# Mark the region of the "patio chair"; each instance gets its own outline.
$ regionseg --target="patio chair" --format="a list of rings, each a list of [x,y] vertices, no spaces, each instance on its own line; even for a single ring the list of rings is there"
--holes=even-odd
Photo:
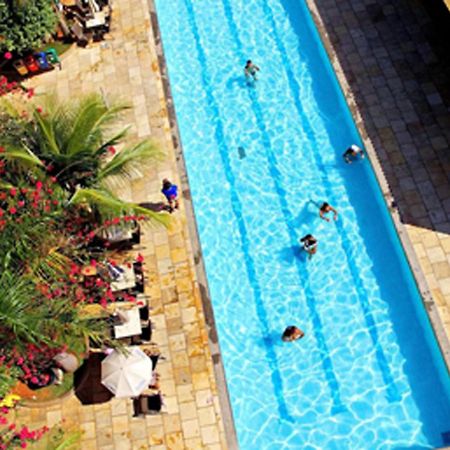
[[[133,416],[135,417],[161,413],[163,404],[161,392],[156,393],[158,394],[148,395],[141,395],[133,400],[133,408],[134,412]]]
[[[139,313],[141,321],[147,322],[149,319],[149,310],[147,305],[146,305],[139,308]]]
[[[131,337],[131,341],[132,345],[140,345],[145,343],[149,343],[151,341],[152,333],[152,326],[150,320],[147,324],[142,327],[142,330],[140,335],[134,336]]]

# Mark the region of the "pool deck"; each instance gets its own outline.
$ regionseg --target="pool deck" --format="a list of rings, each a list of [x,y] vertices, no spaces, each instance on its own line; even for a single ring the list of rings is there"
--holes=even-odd
[[[450,57],[447,44],[450,39],[450,14],[440,0],[430,0],[425,10],[425,1],[415,0],[382,1],[366,0],[307,0],[338,78],[367,149],[409,260],[448,366],[450,367],[450,179]]]
[[[73,47],[63,57],[61,71],[55,70],[31,79],[27,85],[36,87],[36,100],[42,92],[55,92],[63,100],[98,91],[107,97],[125,101],[132,107],[123,118],[123,124],[131,126],[130,137],[152,138],[165,150],[167,157],[165,161],[135,177],[127,185],[120,188],[121,198],[136,202],[160,202],[164,200],[161,191],[161,180],[166,177],[178,184],[183,192],[180,210],[173,214],[170,228],[144,229],[140,244],[133,251],[144,256],[144,268],[146,275],[146,294],[149,298],[151,319],[155,328],[152,339],[158,346],[164,358],[158,364],[157,370],[161,377],[160,383],[167,409],[167,413],[132,419],[131,399],[116,399],[104,404],[83,407],[73,394],[49,404],[31,408],[21,407],[18,412],[18,423],[22,422],[32,428],[46,424],[50,426],[63,419],[71,423],[77,423],[84,432],[81,448],[85,450],[170,449],[205,449],[216,450],[233,447],[233,422],[227,404],[227,396],[211,309],[204,310],[202,302],[209,297],[202,265],[201,251],[198,244],[186,176],[180,151],[176,144],[176,129],[171,126],[157,52],[160,47],[155,41],[152,25],[151,4],[144,0],[115,0],[113,6],[112,28],[108,40],[85,49]],[[227,424],[227,443],[223,423]]]
[[[132,420],[130,400],[116,400],[102,405],[82,407],[72,395],[41,408],[21,408],[18,415],[29,427],[54,424],[63,418],[79,424],[84,431],[82,449],[211,449],[234,448],[226,443],[224,429],[233,430],[221,373],[220,356],[202,263],[185,171],[174,118],[165,71],[152,3],[145,0],[115,0],[110,39],[86,49],[73,48],[63,57],[63,69],[36,77],[29,82],[40,92],[56,91],[62,99],[98,90],[125,100],[133,106],[123,123],[132,124],[132,134],[141,137],[152,137],[168,152],[168,159],[156,169],[144,173],[122,190],[122,197],[135,201],[161,201],[160,182],[164,176],[174,180],[183,187],[182,209],[176,214],[169,230],[145,231],[140,251],[145,257],[148,285],[146,292],[151,298],[151,314],[156,326],[154,337],[166,359],[158,365],[169,413]],[[435,303],[446,332],[450,337],[450,194],[448,173],[450,168],[450,122],[449,59],[442,59],[430,17],[419,1],[399,0],[394,4],[386,0],[308,0],[363,137],[373,158],[385,192],[395,219],[403,230],[403,240],[415,266],[428,309],[435,315]]]

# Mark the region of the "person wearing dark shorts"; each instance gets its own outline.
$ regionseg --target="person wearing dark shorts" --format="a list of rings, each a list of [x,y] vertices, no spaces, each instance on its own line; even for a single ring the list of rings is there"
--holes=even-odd
[[[168,202],[169,210],[169,212],[173,212],[174,209],[178,209],[179,205],[179,203],[177,197],[178,193],[177,192],[178,188],[177,185],[171,183],[168,179],[164,179],[162,183],[162,192],[166,198]]]

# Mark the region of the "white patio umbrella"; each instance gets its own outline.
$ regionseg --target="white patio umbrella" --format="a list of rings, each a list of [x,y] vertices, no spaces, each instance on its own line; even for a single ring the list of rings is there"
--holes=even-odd
[[[126,355],[115,350],[103,360],[101,370],[102,378],[101,383],[118,397],[131,397],[139,395],[150,383],[152,376],[152,363],[149,357],[138,347],[132,347],[127,349]]]

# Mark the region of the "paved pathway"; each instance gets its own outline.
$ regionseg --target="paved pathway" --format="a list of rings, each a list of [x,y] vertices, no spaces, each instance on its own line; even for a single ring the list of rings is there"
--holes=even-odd
[[[450,14],[441,1],[399,0],[308,0],[320,16],[332,47],[336,67],[340,65],[348,85],[346,91],[354,110],[359,110],[364,137],[371,140],[392,193],[401,220],[405,225],[410,239],[431,292],[438,306],[438,310],[448,336],[450,336],[450,154],[450,53],[447,48],[450,37]]]
[[[20,408],[19,418],[29,426],[52,425],[64,418],[70,422],[79,423],[84,431],[82,450],[99,449],[107,450],[148,449],[225,449],[223,428],[208,339],[195,271],[186,217],[182,202],[180,211],[173,215],[172,225],[167,229],[145,230],[139,250],[144,256],[147,281],[146,293],[151,299],[151,319],[156,328],[152,338],[158,345],[165,359],[159,362],[157,369],[161,376],[161,387],[169,413],[141,418],[132,418],[131,401],[115,399],[106,404],[82,407],[73,395],[46,408]],[[124,100],[133,107],[123,121],[132,126],[132,134],[141,138],[150,136],[168,152],[167,160],[152,170],[147,170],[121,189],[121,197],[138,202],[162,201],[161,181],[165,176],[179,184],[179,180],[151,26],[148,4],[145,0],[115,0],[110,39],[87,49],[72,48],[63,60],[63,68],[34,78],[29,84],[36,86],[38,94],[55,90],[61,99],[76,97],[83,94],[101,90],[105,95]]]

